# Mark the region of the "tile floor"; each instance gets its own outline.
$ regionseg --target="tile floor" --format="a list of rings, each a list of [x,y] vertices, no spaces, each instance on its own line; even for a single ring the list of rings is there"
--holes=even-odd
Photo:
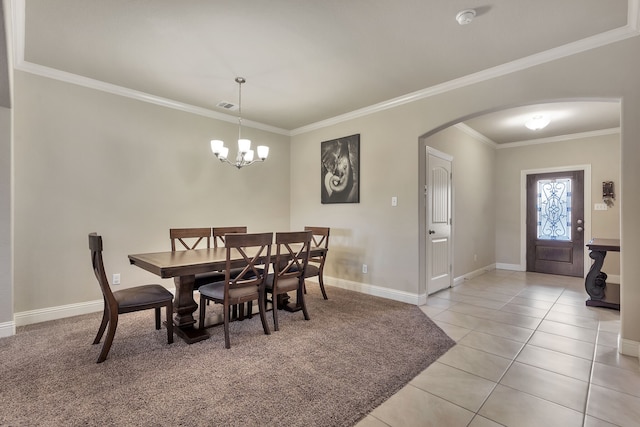
[[[499,270],[494,270],[429,297],[423,311],[457,342],[455,346],[402,389],[369,414],[356,427],[459,426],[481,427],[500,426],[536,427],[605,426],[640,426],[640,365],[637,358],[620,355],[617,351],[617,340],[620,327],[619,312],[610,309],[587,307],[583,280],[578,278]]]

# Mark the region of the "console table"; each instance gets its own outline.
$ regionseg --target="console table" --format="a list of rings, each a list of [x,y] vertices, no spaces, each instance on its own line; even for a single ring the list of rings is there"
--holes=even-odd
[[[619,239],[608,239],[594,238],[586,245],[590,251],[589,257],[594,260],[585,280],[585,288],[590,297],[586,302],[586,306],[602,307],[620,310],[620,284],[606,284],[607,274],[601,271],[605,257],[608,251],[620,252],[620,243]]]

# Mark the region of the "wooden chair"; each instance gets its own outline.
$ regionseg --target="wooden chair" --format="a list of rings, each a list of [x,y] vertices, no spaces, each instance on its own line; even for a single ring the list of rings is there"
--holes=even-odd
[[[176,243],[180,243],[184,249],[189,250],[201,248],[210,248],[212,232],[211,228],[170,228],[171,251],[176,251]],[[199,245],[206,242],[206,246]]]
[[[286,294],[287,292],[296,291],[297,300],[295,305],[303,311],[305,320],[309,320],[309,316],[304,299],[304,275],[309,259],[309,251],[312,235],[312,231],[303,231],[299,232],[284,232],[276,233],[275,242],[277,246],[276,253],[276,258],[273,264],[274,268],[274,273],[268,275],[265,286],[266,294],[271,294],[273,310],[274,330],[279,331],[277,301],[278,296]]]
[[[171,250],[174,251],[181,249],[189,250],[211,248],[212,228],[172,228],[168,231],[170,232]],[[194,290],[205,284],[216,282],[224,279],[224,274],[220,272],[206,272],[206,273],[195,274]]]
[[[225,235],[235,233],[247,233],[247,226],[232,226],[230,227],[213,227],[212,230],[213,242],[214,248],[225,247]],[[245,315],[245,306],[243,305],[232,307],[232,318],[238,318],[239,320],[243,320]],[[242,271],[242,268],[231,268],[231,276],[234,277]],[[252,312],[253,308],[251,302],[249,302],[247,307],[248,317],[252,317]],[[222,278],[216,281],[224,280]]]
[[[204,328],[206,309],[205,301],[210,300],[223,305],[225,348],[230,348],[229,330],[230,316],[230,307],[254,300],[258,301],[259,311],[265,335],[270,334],[265,315],[265,279],[269,269],[269,263],[273,233],[266,233],[248,234],[243,233],[239,234],[227,234],[225,241],[226,253],[225,279],[223,281],[205,285],[200,288],[199,321],[199,328]],[[242,270],[236,277],[231,277],[231,259],[234,252],[240,254],[244,259]]]
[[[213,227],[212,229],[213,243],[215,248],[219,247],[219,245],[223,247],[225,246],[225,234],[238,233],[247,233],[247,226],[238,226],[236,227]]]
[[[89,245],[93,269],[103,294],[104,304],[103,318],[93,344],[99,344],[107,326],[109,326],[105,340],[97,362],[101,363],[106,359],[114,338],[117,326],[119,314],[151,309],[155,309],[155,323],[156,329],[161,329],[161,308],[166,307],[166,319],[167,339],[169,344],[173,343],[173,321],[171,317],[173,310],[173,294],[165,288],[157,284],[143,285],[112,292],[105,272],[102,254],[103,246],[101,237],[95,233],[89,233]]]
[[[325,290],[323,278],[323,273],[326,257],[326,252],[320,256],[314,256],[309,259],[308,265],[305,271],[305,278],[318,276],[320,288],[324,299],[327,300],[328,298]],[[330,228],[326,227],[320,227],[306,226],[303,230],[312,232],[312,236],[311,247],[320,247],[328,249],[329,242]]]

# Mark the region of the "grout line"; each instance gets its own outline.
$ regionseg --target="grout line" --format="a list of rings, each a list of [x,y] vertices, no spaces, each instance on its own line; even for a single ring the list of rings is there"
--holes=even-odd
[[[597,345],[600,333],[600,320],[598,320],[598,326],[596,334],[592,359],[590,371],[589,375],[589,379],[587,391],[587,395],[585,401],[583,413],[583,427],[586,426],[587,409],[591,395],[592,386],[593,382],[593,375],[597,350],[598,345]]]

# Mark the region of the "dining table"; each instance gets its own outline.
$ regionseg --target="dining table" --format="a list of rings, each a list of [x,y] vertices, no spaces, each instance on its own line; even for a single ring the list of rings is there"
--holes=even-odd
[[[209,335],[204,328],[195,328],[196,320],[192,314],[199,308],[193,297],[195,278],[196,274],[218,271],[224,271],[226,267],[227,248],[223,247],[214,248],[145,253],[128,255],[130,264],[137,266],[162,278],[173,278],[175,284],[174,305],[174,314],[173,318],[176,334],[186,342],[190,344],[207,339]],[[238,250],[231,249],[231,268],[242,267],[245,263],[244,259]],[[311,257],[323,255],[327,252],[327,248],[317,247],[311,247],[310,252]],[[259,263],[267,265],[275,261],[276,255],[273,249],[269,260],[264,255]],[[248,247],[246,251],[247,256],[254,256],[254,255]]]

